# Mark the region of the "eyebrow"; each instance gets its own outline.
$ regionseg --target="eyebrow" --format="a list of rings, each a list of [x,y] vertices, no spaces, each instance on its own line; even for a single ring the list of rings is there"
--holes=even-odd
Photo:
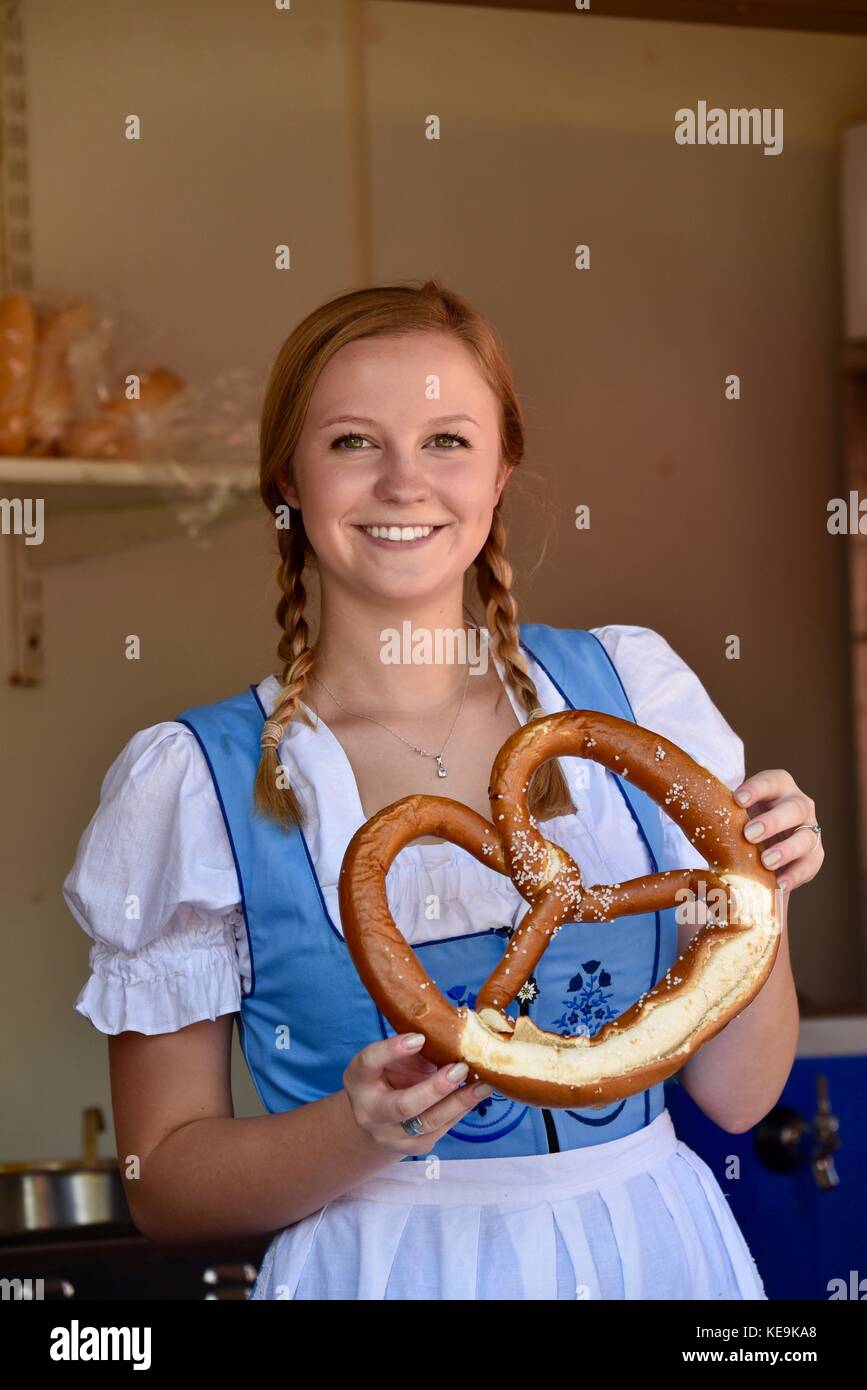
[[[329,426],[340,423],[356,423],[376,426],[378,422],[373,419],[359,415],[346,414],[330,418],[319,423],[318,428],[323,429]],[[478,423],[474,418],[462,413],[455,413],[433,418],[425,422],[425,428],[449,422],[468,421],[478,427]]]

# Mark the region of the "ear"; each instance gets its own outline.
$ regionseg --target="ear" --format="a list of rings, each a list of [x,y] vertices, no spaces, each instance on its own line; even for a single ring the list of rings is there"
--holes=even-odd
[[[275,480],[275,484],[286,502],[291,506],[300,510],[301,504],[296,490],[293,483],[287,480],[285,473],[279,473]]]
[[[508,465],[503,472],[501,477],[496,485],[495,492],[496,499],[499,500],[501,493],[513,470],[514,465]]]

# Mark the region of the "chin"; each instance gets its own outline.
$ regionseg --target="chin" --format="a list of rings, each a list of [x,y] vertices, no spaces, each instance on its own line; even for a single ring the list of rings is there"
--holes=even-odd
[[[356,573],[350,580],[355,592],[367,594],[372,599],[380,603],[392,603],[397,609],[402,605],[404,610],[401,616],[405,617],[410,616],[406,610],[409,605],[421,605],[434,601],[441,596],[443,589],[442,580],[423,582],[418,582],[413,584],[401,583],[398,578],[393,584],[383,586],[359,584],[359,577]]]

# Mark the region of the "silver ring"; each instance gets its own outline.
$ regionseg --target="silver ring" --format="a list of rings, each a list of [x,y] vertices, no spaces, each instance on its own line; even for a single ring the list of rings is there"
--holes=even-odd
[[[401,1122],[403,1130],[412,1137],[420,1135],[424,1130],[423,1122],[419,1116],[416,1116]]]
[[[816,845],[814,848],[818,847],[821,837],[821,826],[817,823],[803,823],[796,827],[796,829],[804,828],[812,830],[816,835]]]

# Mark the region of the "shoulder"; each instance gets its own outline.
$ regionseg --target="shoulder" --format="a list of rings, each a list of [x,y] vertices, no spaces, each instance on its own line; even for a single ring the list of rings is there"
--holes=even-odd
[[[123,746],[110,765],[103,779],[100,790],[100,800],[120,794],[129,781],[145,779],[152,785],[174,782],[193,774],[205,765],[192,730],[186,725],[177,721],[163,721],[135,732]]]
[[[588,630],[602,645],[617,671],[638,724],[671,739],[733,789],[744,780],[744,744],[712,699],[697,673],[659,631],[639,625],[612,624]]]
[[[141,943],[160,930],[172,908],[181,900],[196,901],[207,878],[212,898],[224,894],[227,908],[238,902],[237,881],[220,809],[207,764],[192,732],[179,722],[167,721],[136,731],[116,756],[102,779],[97,806],[79,840],[72,866],[63,883],[63,898],[84,929],[95,935],[95,929]],[[130,918],[122,906],[131,894],[142,904],[141,918]]]
[[[182,819],[186,822],[198,811],[207,816],[211,799],[216,803],[207,763],[192,729],[176,721],[164,721],[135,732],[116,755],[102,778],[97,805],[83,839],[109,826],[121,833],[132,821],[155,826]]]
[[[101,1031],[113,1034],[130,1029],[148,1034],[166,1032],[237,1009],[240,991],[235,912],[241,896],[231,851],[207,765],[191,730],[172,720],[139,730],[125,744],[102,779],[98,805],[79,841],[72,867],[63,882],[62,895],[73,918],[92,941],[90,953],[91,975],[74,1006]]]

